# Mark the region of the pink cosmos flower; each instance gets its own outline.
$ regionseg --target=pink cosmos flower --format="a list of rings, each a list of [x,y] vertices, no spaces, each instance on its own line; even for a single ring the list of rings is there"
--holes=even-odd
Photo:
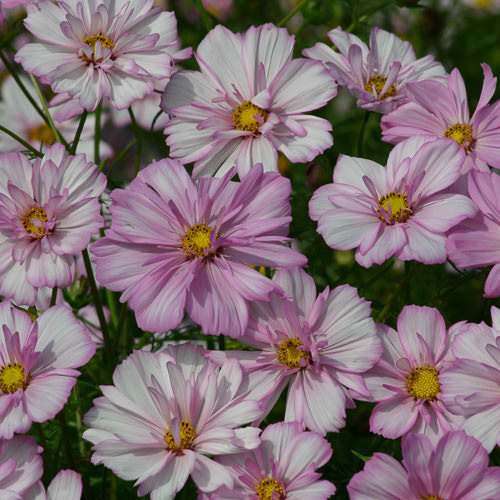
[[[495,91],[497,78],[493,76],[491,69],[487,64],[483,63],[484,82],[479,100],[474,114],[470,117],[466,91],[463,79],[458,69],[454,69],[448,77],[447,82],[431,81],[408,84],[407,91],[411,102],[382,118],[381,123],[383,140],[394,144],[416,135],[422,135],[437,139],[448,137],[455,140],[466,153],[466,159],[461,172],[466,172],[472,168],[487,171],[488,165],[500,168],[500,120],[499,115],[500,101],[496,101],[493,105],[488,104]]]
[[[11,439],[5,440],[0,438],[0,497],[4,500],[24,500],[24,495],[32,486],[38,482],[43,473],[43,462],[40,454],[42,450],[31,436],[15,436]]]
[[[12,439],[14,432],[24,433],[30,429],[32,422],[43,422],[52,418],[63,408],[79,373],[76,369],[88,362],[95,352],[95,345],[88,335],[85,328],[74,316],[70,308],[63,305],[57,305],[47,310],[33,322],[28,314],[11,306],[9,302],[1,302],[0,307],[0,322],[3,334],[0,338],[0,438]]]
[[[455,359],[450,350],[450,343],[455,330],[451,329],[447,332],[444,321],[440,313],[434,308],[412,305],[403,307],[397,321],[397,331],[386,325],[377,324],[380,338],[385,348],[383,355],[374,368],[364,374],[365,381],[370,397],[359,395],[359,399],[379,402],[374,408],[370,420],[370,431],[394,439],[411,432],[425,434],[434,442],[447,431],[457,429],[464,419],[449,412],[443,401],[444,390],[440,379]]]
[[[280,422],[269,426],[262,432],[260,448],[236,455],[218,457],[216,461],[224,465],[234,475],[235,483],[232,489],[223,487],[207,498],[211,500],[225,500],[288,499],[328,500],[335,492],[335,487],[331,482],[318,479],[322,476],[314,470],[327,463],[332,454],[331,444],[319,434],[314,432],[305,432],[297,422]]]
[[[446,259],[445,243],[447,231],[465,218],[473,216],[477,210],[472,201],[465,196],[443,191],[459,178],[459,171],[464,159],[464,152],[454,142],[447,139],[426,143],[425,138],[417,137],[397,145],[389,155],[386,167],[365,159],[341,156],[334,170],[333,183],[322,186],[314,193],[309,206],[309,216],[318,222],[318,231],[330,247],[339,250],[357,248],[355,259],[361,266],[368,267],[374,264],[380,264],[393,255],[402,260],[415,260],[428,264],[443,263]]]
[[[56,4],[48,1],[28,5],[28,14],[24,25],[41,41],[25,45],[16,55],[16,61],[22,64],[25,70],[41,78],[44,83],[49,83],[55,93],[68,93],[79,100],[81,106],[88,111],[94,110],[103,97],[109,97],[112,106],[121,109],[128,108],[132,101],[143,97],[153,91],[153,78],[160,79],[170,77],[174,63],[170,49],[177,44],[176,18],[173,12],[161,12],[161,8],[153,8],[153,0],[135,0],[131,2],[123,0],[59,0]]]
[[[366,462],[363,470],[352,477],[347,487],[351,500],[383,500],[394,499],[417,500],[427,499],[466,500],[497,500],[500,489],[500,467],[488,467],[488,455],[479,442],[473,438],[469,437],[462,431],[446,433],[435,446],[425,436],[412,434],[403,440],[402,447],[403,463],[401,464],[392,457],[383,453],[375,453],[371,459]]]
[[[257,402],[246,399],[246,382],[237,360],[230,360],[220,369],[204,358],[203,349],[186,343],[155,353],[136,351],[117,367],[113,376],[114,386],[101,386],[104,396],[94,400],[94,406],[85,417],[85,423],[90,427],[82,436],[94,444],[92,463],[106,465],[118,476],[126,480],[136,480],[139,497],[151,493],[152,500],[170,500],[182,488],[190,474],[200,491],[211,492],[223,485],[232,488],[234,480],[230,472],[207,456],[239,453],[258,447],[260,429],[253,427],[239,427],[255,418],[259,410]]]
[[[105,188],[106,179],[94,163],[88,163],[84,155],[66,156],[63,145],[57,144],[47,149],[44,158],[38,158],[32,163],[21,153],[5,153],[0,156],[0,294],[19,304],[31,305],[35,303],[38,287],[68,286],[73,280],[75,273],[74,255],[86,248],[92,235],[98,232],[103,222],[98,198]]]
[[[276,284],[248,265],[276,267],[304,265],[307,258],[285,245],[290,240],[286,236],[290,219],[290,181],[273,172],[264,173],[261,166],[255,166],[243,182],[231,182],[232,171],[222,179],[202,177],[196,185],[181,164],[175,160],[165,159],[144,168],[126,190],[118,189],[111,193],[112,224],[106,235],[92,246],[92,251],[97,257],[97,277],[102,284],[115,291],[124,291],[120,301],[128,301],[142,329],[157,332],[164,332],[177,326],[182,320],[185,308],[194,321],[200,324],[205,333],[222,333],[237,337],[244,333],[248,319],[248,304],[252,301],[267,301]]]
[[[286,299],[273,294],[270,303],[252,303],[248,329],[240,341],[259,351],[236,351],[214,352],[209,355],[220,362],[222,356],[237,357],[248,372],[253,396],[261,402],[263,407],[262,419],[271,410],[282,391],[288,386],[285,420],[294,420],[311,429],[322,434],[338,430],[345,425],[345,407],[355,407],[347,388],[355,389],[359,393],[369,394],[363,381],[363,374],[375,365],[382,353],[383,348],[377,336],[374,321],[370,318],[371,310],[369,303],[359,297],[355,289],[347,285],[338,287],[331,291],[327,288],[317,297],[313,279],[299,268],[278,271],[273,280],[285,291]]]
[[[323,62],[339,85],[346,86],[349,92],[358,99],[357,103],[358,107],[381,113],[386,113],[395,109],[402,104],[407,101],[406,88],[407,83],[428,79],[435,79],[440,80],[447,74],[441,64],[434,61],[434,57],[430,55],[417,59],[410,43],[401,40],[393,34],[376,27],[370,32],[370,48],[356,36],[344,31],[339,27],[328,32],[328,36],[339,51],[335,51],[323,43],[318,43],[313,47],[302,51],[306,56]]]
[[[82,480],[81,475],[72,470],[61,470],[53,479],[46,490],[41,481],[37,483],[24,495],[23,500],[80,500],[82,493]]]
[[[38,113],[34,112],[32,105],[13,78],[9,76],[3,82],[1,88],[2,99],[0,103],[0,123],[7,124],[9,129],[36,149],[40,150],[43,144],[45,150],[55,139],[53,132]],[[88,115],[77,148],[77,153],[85,153],[88,157],[92,157],[94,150],[95,115]],[[58,121],[56,117],[54,122],[61,135],[70,142],[73,140],[79,124],[77,120],[70,120]],[[26,149],[23,145],[5,133],[0,132],[0,151],[4,152],[13,151],[22,151]],[[34,85],[23,75],[19,76],[26,89],[37,102],[38,100]],[[102,157],[110,157],[113,153],[112,148],[105,141],[100,141],[100,151]],[[49,108],[52,115],[57,115],[58,108]]]
[[[493,326],[489,327],[484,322],[480,324],[464,323],[457,325],[458,333],[452,342],[451,349],[456,358],[454,365],[441,376],[443,391],[443,399],[446,406],[453,412],[466,418],[463,428],[467,433],[480,441],[487,451],[491,452],[496,444],[500,445],[500,309],[492,306],[491,313]]]
[[[256,28],[252,26],[244,34],[234,34],[222,26],[215,27],[199,45],[196,55],[201,71],[180,71],[172,76],[162,100],[162,108],[174,116],[165,129],[171,156],[185,163],[195,162],[193,173],[194,177],[226,174],[231,167],[236,165],[240,177],[247,175],[253,164],[262,163],[266,171],[277,170],[277,152],[281,152],[292,162],[310,161],[332,145],[331,126],[328,121],[305,113],[323,106],[336,95],[337,88],[333,79],[320,63],[302,59],[292,59],[294,39],[285,29],[268,24]]]
[[[500,176],[493,172],[486,172],[470,171],[468,179],[468,187],[469,195],[480,210],[475,218],[465,220],[453,229],[446,242],[446,247],[449,258],[458,266],[464,268],[493,265],[484,285],[484,296],[490,298],[500,296]]]

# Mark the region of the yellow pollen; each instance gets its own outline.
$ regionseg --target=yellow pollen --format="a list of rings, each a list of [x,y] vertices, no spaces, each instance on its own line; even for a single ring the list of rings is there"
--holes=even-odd
[[[183,241],[183,250],[189,257],[202,257],[206,256],[206,250],[209,249],[212,245],[210,241],[210,233],[215,229],[204,224],[197,224],[193,226],[185,233]]]
[[[407,195],[397,192],[392,191],[384,195],[380,198],[378,204],[379,208],[377,210],[380,215],[380,219],[391,225],[395,222],[405,222],[409,217],[411,213],[411,209],[408,208]],[[385,215],[381,212],[380,208],[383,208],[390,220],[386,220]]]
[[[42,208],[31,208],[29,212],[26,214],[22,220],[22,223],[26,231],[33,236],[38,239],[40,239],[44,236],[46,231],[45,227],[33,224],[32,221],[35,220],[42,222],[49,222],[45,210]]]
[[[193,442],[196,437],[196,432],[194,428],[189,421],[181,420],[180,425],[180,437],[181,439],[180,446],[178,446],[172,433],[169,429],[165,431],[165,440],[167,445],[172,451],[177,452],[182,451],[180,450],[191,448]]]
[[[434,401],[435,397],[440,391],[440,385],[438,376],[439,372],[436,371],[435,368],[428,366],[421,366],[413,369],[412,373],[407,378],[407,393],[417,399],[425,399],[429,401]]]
[[[92,48],[93,53],[97,42],[100,42],[103,47],[108,47],[111,51],[114,47],[113,43],[107,36],[100,34],[97,35],[89,36],[84,38],[83,43],[89,44],[88,45]]]
[[[431,495],[432,496],[428,496],[422,497],[422,499],[420,500],[445,500],[442,498],[437,496]]]
[[[444,137],[453,139],[462,147],[467,151],[471,151],[472,141],[473,143],[472,129],[469,125],[457,123],[453,125],[444,132]]]
[[[51,144],[56,139],[52,131],[48,125],[43,123],[33,128],[29,132],[29,138],[30,142],[35,141],[46,144]]]
[[[284,494],[282,485],[276,480],[272,478],[266,478],[261,481],[255,488],[258,498],[262,500],[284,500]],[[273,496],[273,493],[278,493],[279,497]]]
[[[0,367],[0,390],[4,393],[13,393],[22,388],[24,389],[27,383],[27,380],[25,380],[25,371],[23,365],[20,363],[14,362]]]
[[[381,93],[387,80],[388,79],[379,75],[373,75],[368,81],[365,85],[365,90],[369,92],[376,97]],[[395,96],[396,92],[396,86],[393,84],[387,89],[382,97],[379,98],[384,101],[386,97],[391,97]],[[375,89],[375,95],[373,90],[373,86]]]
[[[300,362],[301,358],[310,359],[310,355],[309,352],[301,349],[296,348],[302,345],[301,340],[293,338],[286,341],[280,343],[278,351],[278,360],[284,365],[290,368],[300,368],[301,366]]]
[[[267,120],[269,112],[253,104],[249,100],[241,105],[237,106],[233,114],[233,123],[236,129],[244,131],[250,131],[254,133],[258,133],[259,127]]]

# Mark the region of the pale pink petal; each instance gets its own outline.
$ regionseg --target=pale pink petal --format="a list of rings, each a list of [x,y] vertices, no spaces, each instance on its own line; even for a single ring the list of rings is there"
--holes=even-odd
[[[381,453],[375,453],[371,459],[365,463],[364,469],[352,477],[347,487],[351,500],[399,500],[403,498],[407,500],[418,500],[418,498],[410,488],[408,482],[408,474],[400,464],[391,456]]]

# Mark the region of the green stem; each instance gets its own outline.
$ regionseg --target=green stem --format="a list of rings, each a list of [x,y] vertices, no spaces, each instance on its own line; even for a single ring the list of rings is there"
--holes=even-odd
[[[71,441],[66,421],[64,414],[64,409],[58,413],[58,418],[62,432],[62,435],[67,457],[69,465],[72,469],[76,471],[76,466],[71,445]]]
[[[42,110],[36,102],[33,97],[26,88],[19,76],[10,63],[8,59],[0,49],[0,58],[9,72],[12,76],[23,93],[47,125],[50,126],[50,124],[47,118]]]
[[[357,12],[358,3],[357,0],[353,9],[353,20],[349,26],[346,31],[351,33],[359,23],[364,22],[372,15],[378,11],[383,9],[395,3],[395,0],[388,0],[382,4],[377,5],[365,11],[358,19]]]
[[[21,144],[28,150],[35,155],[41,158],[44,156],[42,153],[34,148],[28,143],[14,133],[7,129],[1,125],[0,126],[0,130],[4,132],[13,138],[18,142]]]
[[[98,105],[95,111],[95,123],[94,146],[94,163],[99,165],[100,159],[100,146],[101,126],[101,122],[102,100]]]
[[[131,141],[130,141],[112,161],[107,172],[108,174],[109,175],[114,166],[119,163],[122,158],[123,158],[130,148],[136,144],[136,140],[135,139]]]
[[[55,305],[56,304],[57,296],[58,289],[57,286],[53,288],[51,298],[49,307],[51,307]]]
[[[89,283],[100,325],[103,336],[104,347],[109,365],[108,367],[111,371],[113,368],[113,358],[111,350],[111,343],[106,321],[103,310],[102,304],[97,287],[92,268],[89,255],[87,249],[83,249],[82,254]]]
[[[113,474],[111,475],[110,486],[110,500],[117,500],[117,479],[115,475]]]
[[[43,109],[48,122],[48,124],[54,135],[56,141],[62,143],[68,151],[69,146],[66,140],[62,136],[56,127],[54,123],[48,108],[47,102],[34,76],[33,75],[29,75],[32,82],[34,86],[40,101],[42,104]]]
[[[364,141],[365,133],[368,121],[371,114],[371,112],[367,110],[366,110],[360,130],[358,136],[355,155],[359,157],[363,157],[364,153]]]
[[[224,350],[226,349],[225,342],[225,338],[223,334],[220,334],[218,340],[219,346],[219,350]]]
[[[307,4],[309,0],[302,0],[297,6],[280,21],[277,24],[278,28],[283,26],[293,17]]]
[[[76,153],[77,147],[82,133],[87,116],[88,112],[84,110],[81,116],[79,124],[73,141],[71,145],[70,154],[71,155],[77,154]]]
[[[115,331],[112,345],[113,349],[113,352],[117,352],[119,339],[122,332],[126,330],[124,326],[127,315],[127,306],[124,302],[121,306],[117,325]]]
[[[116,328],[116,327],[118,323],[118,317],[114,293],[110,290],[106,288],[105,291],[107,302],[110,312],[110,317],[112,326]]]
[[[129,109],[129,113],[132,123],[136,139],[136,145],[135,166],[134,177],[136,177],[139,171],[141,152],[142,154],[142,144],[141,131],[138,125],[131,107]]]
[[[209,14],[203,5],[201,0],[195,0],[195,4],[200,13],[203,22],[206,30],[208,33],[213,27],[212,22]]]

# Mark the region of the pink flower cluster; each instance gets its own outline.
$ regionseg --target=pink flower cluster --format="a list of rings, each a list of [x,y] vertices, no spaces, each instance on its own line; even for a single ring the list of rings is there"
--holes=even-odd
[[[329,248],[353,252],[355,261],[365,269],[393,259],[439,265],[449,259],[462,268],[494,265],[485,284],[486,297],[500,296],[500,176],[489,167],[500,167],[500,101],[490,103],[497,84],[490,66],[482,64],[484,82],[475,112],[470,116],[464,81],[456,67],[449,75],[431,55],[418,60],[410,44],[377,27],[371,33],[369,46],[339,27],[328,32],[336,51],[320,43],[304,51],[305,58],[293,58],[294,36],[270,23],[236,34],[221,25],[209,31],[194,53],[200,71],[174,68],[192,49],[180,49],[175,14],[153,6],[153,0],[46,0],[28,4],[25,26],[37,38],[17,51],[15,60],[53,90],[60,116],[81,115],[80,121],[56,123],[75,139],[67,145],[49,116],[43,123],[21,119],[10,138],[30,150],[0,154],[0,481],[0,497],[32,500],[81,498],[82,478],[74,471],[61,470],[46,491],[42,481],[41,449],[32,438],[14,435],[55,417],[64,407],[83,367],[98,348],[64,298],[88,321],[108,364],[122,360],[86,415],[83,438],[92,443],[92,464],[105,466],[155,500],[173,499],[191,477],[202,499],[327,500],[337,488],[317,472],[333,455],[325,434],[342,430],[356,399],[375,403],[369,422],[370,431],[390,439],[402,438],[403,463],[377,452],[346,486],[352,500],[404,499],[495,500],[500,490],[500,468],[488,467],[488,454],[500,441],[500,309],[492,308],[492,326],[463,322],[448,327],[437,308],[405,304],[392,326],[373,321],[371,304],[347,283],[317,292],[315,281],[304,269],[308,260],[291,236],[293,185],[277,168],[280,153],[293,163],[310,162],[334,144],[329,120],[308,114],[326,105],[343,85],[358,101],[358,106],[381,114],[382,140],[395,145],[383,166],[371,160],[340,154],[331,182],[316,189],[309,202],[309,214]],[[99,164],[101,106],[130,111],[132,125],[155,127],[149,106],[152,102],[172,155],[145,165],[128,185],[111,190],[109,211],[104,199],[107,176],[82,153],[87,111],[95,111],[93,154]],[[168,344],[162,349],[116,350],[127,311],[118,319],[114,291],[133,312],[138,327],[156,338],[181,325],[197,323],[205,335],[227,335],[239,349],[210,351],[192,343]],[[82,252],[97,307],[89,311],[74,289],[78,254]],[[283,421],[259,428],[282,399]],[[98,286],[106,287],[107,310],[101,307]],[[115,334],[110,344],[107,319]],[[9,83],[3,94],[14,95]]]

